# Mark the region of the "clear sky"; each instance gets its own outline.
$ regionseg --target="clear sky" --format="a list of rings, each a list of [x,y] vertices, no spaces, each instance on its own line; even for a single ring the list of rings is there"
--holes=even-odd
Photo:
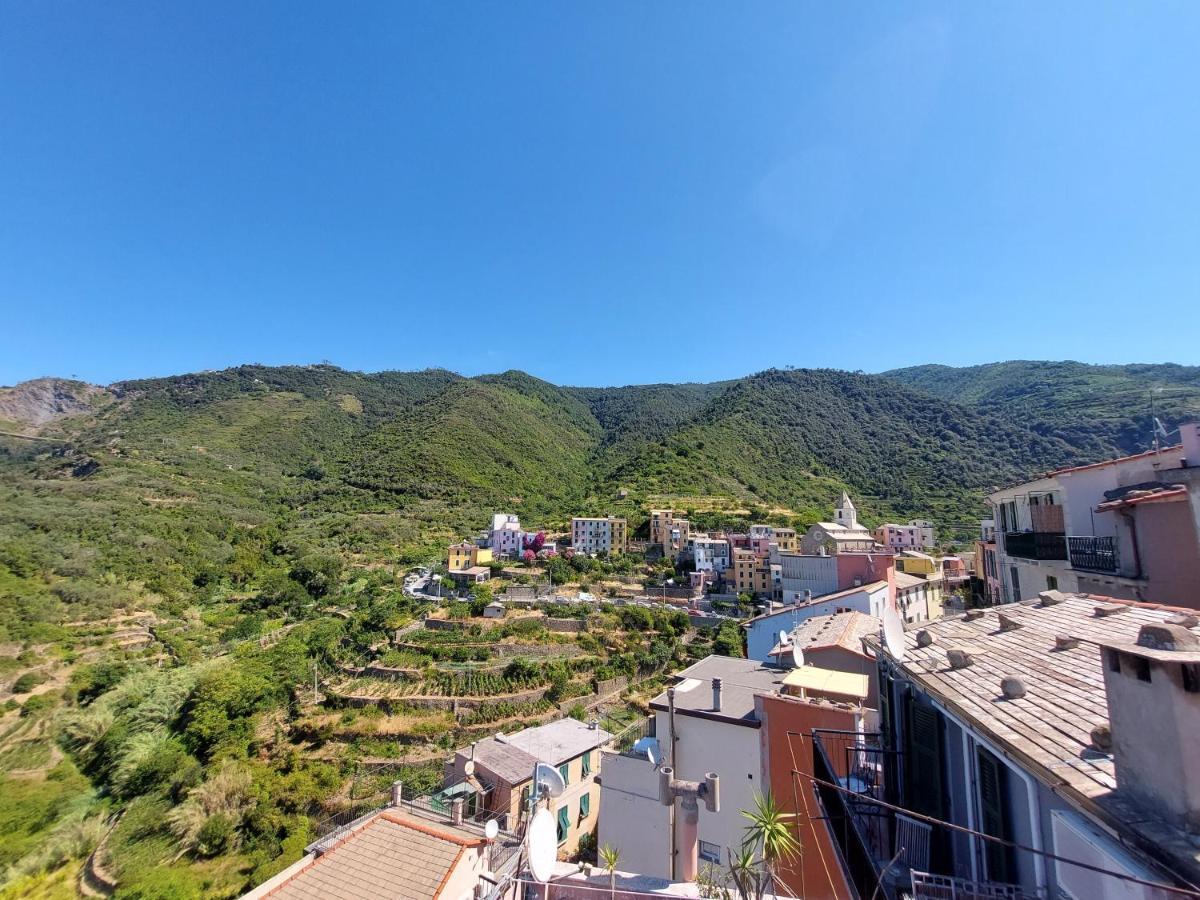
[[[562,384],[711,380],[784,365],[876,370],[926,362],[963,364],[1013,358],[1200,362],[1200,3],[1148,3],[541,2],[115,2],[0,2],[0,384],[51,373],[102,382],[239,364],[330,362],[356,369],[447,367],[469,374],[517,367]]]

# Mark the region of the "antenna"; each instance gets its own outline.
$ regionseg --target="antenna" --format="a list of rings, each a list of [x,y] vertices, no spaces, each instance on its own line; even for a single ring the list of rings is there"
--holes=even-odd
[[[555,860],[557,854],[556,829],[554,818],[548,809],[541,808],[533,817],[527,829],[526,848],[530,873],[537,882],[545,883],[552,877]]]
[[[799,668],[805,664],[804,654],[802,648],[798,645],[793,644],[791,649],[792,660],[794,667]]]
[[[791,640],[790,636],[786,630],[781,629],[778,633],[779,643],[781,646],[785,647],[789,644]]]
[[[485,825],[485,837],[490,841],[494,841],[499,832],[499,827],[497,821],[494,819],[489,819]]]
[[[473,775],[475,770],[475,763],[473,759],[468,759],[464,764],[463,770],[465,775],[469,777]]]
[[[659,762],[659,758],[660,752],[658,740],[654,737],[644,737],[637,740],[632,747],[633,752],[637,753],[639,752],[644,753],[653,766],[657,766]]]
[[[534,782],[538,790],[538,794],[544,793],[553,798],[559,797],[565,789],[565,783],[560,773],[552,766],[543,762],[538,762],[535,767],[534,776]]]
[[[904,634],[903,624],[898,614],[894,608],[889,606],[884,609],[882,618],[883,624],[883,637],[886,648],[890,656],[897,662],[902,661],[905,655]]]

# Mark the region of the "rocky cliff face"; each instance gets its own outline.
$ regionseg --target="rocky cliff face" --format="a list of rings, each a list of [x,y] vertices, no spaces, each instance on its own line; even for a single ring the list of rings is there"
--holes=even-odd
[[[28,428],[36,429],[63,418],[92,411],[109,396],[107,389],[82,382],[51,378],[43,378],[24,382],[12,387],[0,388],[0,420],[6,420]]]

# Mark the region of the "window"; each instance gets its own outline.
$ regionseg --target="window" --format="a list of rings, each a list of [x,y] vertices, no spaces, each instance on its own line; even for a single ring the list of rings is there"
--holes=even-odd
[[[582,755],[582,777],[588,777],[591,773],[591,750]]]
[[[566,842],[570,830],[569,807],[568,803],[558,809],[557,818],[557,843],[560,845]]]
[[[701,840],[699,842],[698,855],[700,859],[711,863],[720,864],[720,849],[718,845],[713,843]]]
[[[580,799],[578,820],[581,822],[590,814],[590,793],[584,793]]]
[[[1058,580],[1056,576],[1047,575],[1046,578],[1046,585],[1048,590],[1056,590],[1058,587]]]
[[[569,762],[563,764],[558,767],[558,770],[565,784],[569,784]]]

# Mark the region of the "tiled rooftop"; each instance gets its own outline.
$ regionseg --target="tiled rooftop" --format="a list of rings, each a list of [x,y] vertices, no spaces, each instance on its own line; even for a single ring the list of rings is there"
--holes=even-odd
[[[754,708],[754,696],[760,693],[774,693],[779,691],[787,671],[752,660],[712,655],[677,673],[675,689],[675,704],[677,713],[698,715],[757,726]],[[717,677],[722,678],[722,707],[720,711],[713,710],[711,680]],[[665,690],[650,702],[651,709],[668,709],[668,696]]]

